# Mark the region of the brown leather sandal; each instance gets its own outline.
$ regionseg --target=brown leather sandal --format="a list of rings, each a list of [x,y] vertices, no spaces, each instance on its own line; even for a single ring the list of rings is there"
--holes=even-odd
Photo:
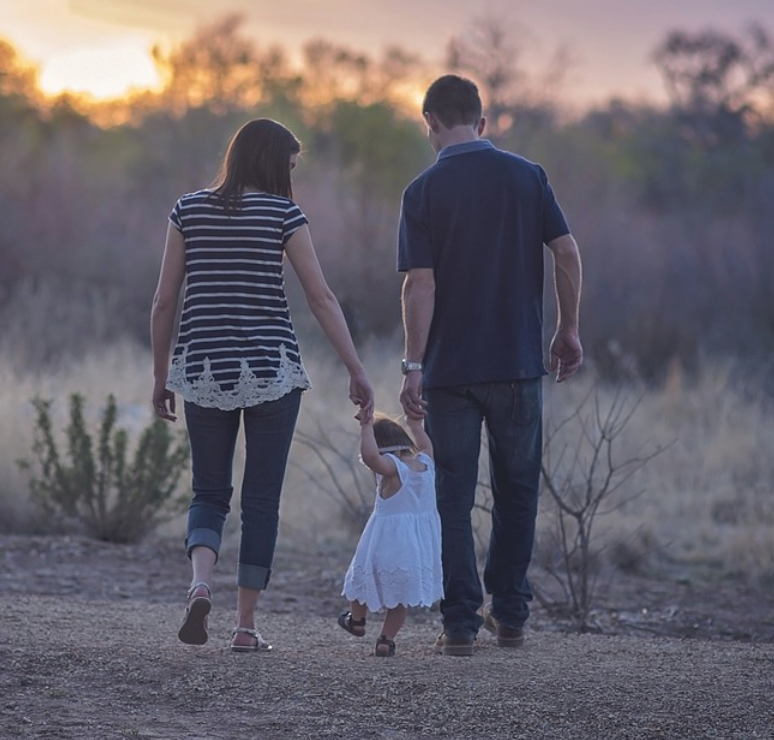
[[[375,647],[374,655],[377,657],[394,657],[396,648],[395,642],[384,635],[381,635],[377,641]]]
[[[208,616],[211,610],[211,593],[208,584],[199,581],[188,590],[188,603],[185,613],[183,622],[177,635],[182,642],[192,645],[204,645],[208,639]],[[194,596],[195,592],[201,588],[206,589],[207,596]]]
[[[338,625],[354,636],[359,637],[364,637],[366,629],[366,616],[358,620],[354,619],[351,612],[347,611],[339,615],[338,620]]]

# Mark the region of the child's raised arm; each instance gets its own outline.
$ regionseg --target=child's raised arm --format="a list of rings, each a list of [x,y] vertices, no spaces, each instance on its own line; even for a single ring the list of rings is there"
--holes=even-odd
[[[375,473],[383,476],[386,478],[397,476],[397,469],[394,461],[388,457],[384,456],[380,453],[375,439],[373,427],[374,420],[372,415],[366,422],[362,421],[365,416],[362,411],[357,414],[355,418],[359,420],[361,424],[361,455],[364,463]]]
[[[406,422],[417,446],[418,451],[426,454],[433,459],[433,446],[431,440],[424,429],[423,420],[406,417]]]

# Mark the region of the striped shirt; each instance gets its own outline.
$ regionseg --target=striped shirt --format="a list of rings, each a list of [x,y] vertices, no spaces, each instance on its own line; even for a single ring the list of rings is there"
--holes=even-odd
[[[184,238],[186,281],[182,315],[166,388],[179,394],[183,399],[204,407],[228,410],[248,407],[279,398],[296,388],[307,389],[310,383],[302,362],[285,295],[283,261],[285,244],[292,234],[308,220],[291,199],[264,193],[243,193],[241,205],[227,214],[218,200],[210,197],[211,190],[202,190],[180,197],[168,219]]]

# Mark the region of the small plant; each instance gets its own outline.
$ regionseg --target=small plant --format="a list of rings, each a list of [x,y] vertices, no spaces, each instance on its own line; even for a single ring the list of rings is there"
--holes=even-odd
[[[66,431],[66,462],[60,453],[51,418],[52,401],[36,397],[31,401],[36,413],[32,452],[36,465],[28,459],[19,460],[17,465],[29,475],[31,495],[47,518],[59,517],[65,528],[81,528],[88,536],[111,542],[136,542],[170,517],[184,502],[174,495],[180,478],[187,466],[190,452],[184,433],[175,435],[164,421],[155,418],[140,434],[132,462],[128,461],[129,436],[126,430],[116,427],[118,412],[115,397],[110,393],[102,415],[96,447],[84,419],[84,396],[75,393],[70,395],[70,419]]]

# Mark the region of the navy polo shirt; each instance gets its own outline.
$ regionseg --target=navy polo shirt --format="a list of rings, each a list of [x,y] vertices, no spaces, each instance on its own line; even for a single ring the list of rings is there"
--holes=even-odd
[[[434,313],[424,359],[424,387],[431,388],[541,377],[546,372],[543,361],[543,245],[570,231],[543,168],[519,156],[496,148],[486,139],[445,147],[439,154],[436,162],[411,182],[402,195],[397,265],[400,272],[418,268],[433,268],[436,286]]]

